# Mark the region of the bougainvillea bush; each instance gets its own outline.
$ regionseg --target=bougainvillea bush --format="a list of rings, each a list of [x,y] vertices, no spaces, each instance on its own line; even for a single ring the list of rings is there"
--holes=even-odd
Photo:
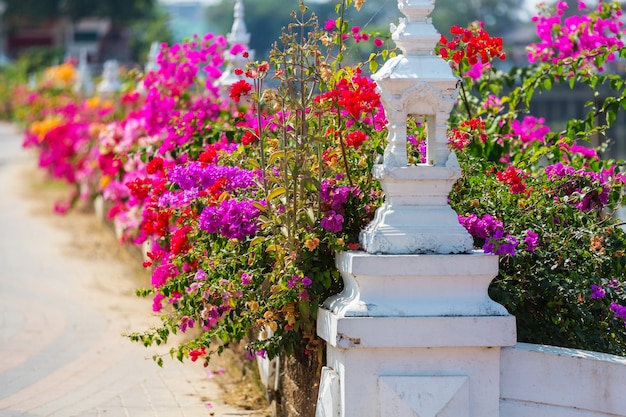
[[[324,299],[340,290],[342,283],[333,261],[337,250],[360,250],[358,236],[384,197],[370,170],[384,149],[386,119],[375,84],[366,73],[394,54],[386,38],[349,25],[346,14],[364,2],[347,0],[338,3],[339,18],[320,24],[302,4],[266,62],[252,62],[233,71],[241,78],[225,92],[218,87],[223,62],[230,55],[249,55],[239,44],[227,50],[224,38],[209,35],[178,45],[162,45],[157,70],[146,73],[138,88],[123,93],[118,104],[127,106],[123,114],[100,127],[86,154],[99,179],[98,190],[110,204],[109,216],[122,226],[124,240],[150,244],[145,266],[151,270],[151,287],[138,292],[153,299],[153,310],[163,319],[160,327],[130,334],[131,339],[148,345],[165,343],[172,333],[189,333],[187,341],[172,349],[172,356],[203,362],[232,342],[244,342],[251,357],[294,353],[320,355],[324,347],[314,333],[317,308]],[[543,8],[535,19],[539,41],[529,46],[529,66],[503,73],[497,64],[506,59],[502,39],[491,37],[478,22],[446,31],[436,52],[448,61],[461,80],[458,103],[450,119],[449,143],[464,170],[449,199],[479,249],[501,256],[501,270],[489,291],[517,317],[520,340],[624,354],[626,349],[625,236],[613,212],[622,204],[624,181],[622,162],[601,160],[601,149],[590,148],[588,138],[606,133],[624,107],[624,82],[621,75],[604,71],[606,62],[626,58],[618,3],[603,3],[591,11],[581,2],[577,16],[565,17],[565,4],[559,3],[555,9]],[[528,113],[533,96],[559,84],[611,87],[615,95],[589,104],[586,119],[570,121],[562,132],[552,131],[540,116]],[[412,163],[423,163],[426,127],[412,119],[407,147]],[[347,63],[348,49],[355,44],[371,46],[372,54],[367,63]],[[44,142],[33,140],[46,153]]]
[[[65,182],[73,186],[71,194],[66,200],[55,203],[55,210],[60,213],[64,212],[80,198],[85,200],[93,196],[94,184],[98,175],[94,170],[93,150],[97,148],[97,140],[98,132],[105,122],[115,117],[116,109],[112,100],[96,96],[84,98],[74,90],[77,73],[72,61],[46,69],[37,85],[26,88],[16,88],[14,105],[17,121],[28,125],[23,144],[26,148],[34,148],[38,150],[39,166],[47,171],[51,177]]]
[[[461,222],[484,250],[501,256],[500,272],[490,289],[491,295],[517,317],[519,340],[624,354],[626,350],[624,274],[626,237],[614,212],[623,202],[624,182],[623,161],[601,160],[600,149],[592,149],[588,142],[593,135],[605,136],[617,113],[625,108],[623,75],[604,72],[606,63],[626,57],[619,3],[602,3],[591,11],[580,1],[578,15],[565,17],[566,3],[558,2],[553,10],[543,6],[535,19],[539,41],[528,47],[529,67],[504,74],[493,63],[505,58],[500,52],[501,42],[490,39],[478,23],[465,28],[452,28],[450,35],[442,37],[438,53],[448,58],[463,81],[458,106],[451,123],[450,146],[457,151],[464,174],[450,197]],[[610,87],[614,95],[587,104],[585,119],[569,121],[564,131],[552,131],[541,116],[527,113],[534,94],[549,90],[556,83],[567,83],[570,87],[587,86],[592,92],[599,84]]]
[[[341,280],[334,266],[334,252],[358,247],[358,235],[380,203],[381,193],[370,172],[376,154],[380,152],[385,120],[376,87],[359,66],[342,66],[335,57],[345,49],[344,41],[363,41],[361,30],[349,29],[341,17],[322,30],[302,5],[296,25],[286,31],[267,62],[252,62],[233,71],[242,78],[227,91],[232,105],[229,121],[213,121],[195,144],[180,136],[175,151],[182,156],[173,160],[157,153],[141,156],[147,161],[147,177],[140,179],[142,187],[131,183],[133,196],[154,202],[144,213],[141,229],[154,244],[149,253],[153,288],[145,292],[154,298],[154,310],[164,313],[163,328],[130,336],[147,344],[162,342],[170,334],[196,327],[202,329],[201,335],[177,349],[178,356],[206,357],[215,338],[225,342],[248,340],[249,355],[272,356],[293,351],[322,353],[322,346],[315,334],[317,307],[325,298],[341,289]],[[230,52],[248,55],[237,45]],[[265,88],[270,80],[278,87]]]

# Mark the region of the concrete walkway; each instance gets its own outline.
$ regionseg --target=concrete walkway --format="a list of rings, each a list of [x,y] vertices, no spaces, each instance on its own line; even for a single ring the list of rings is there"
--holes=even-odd
[[[12,125],[0,123],[0,417],[55,416],[63,417],[122,416],[130,417],[159,416],[250,416],[251,412],[226,406],[220,399],[224,394],[201,365],[167,359],[161,369],[151,359],[154,350],[129,342],[121,333],[145,329],[156,319],[151,316],[150,301],[134,297],[134,289],[138,287],[137,272],[119,253],[102,256],[100,237],[110,231],[88,219],[71,220],[49,214],[53,203],[32,198],[32,194],[46,191],[33,189],[26,175],[35,173],[36,161],[21,148],[21,136]],[[69,226],[68,221],[84,221],[82,233]]]

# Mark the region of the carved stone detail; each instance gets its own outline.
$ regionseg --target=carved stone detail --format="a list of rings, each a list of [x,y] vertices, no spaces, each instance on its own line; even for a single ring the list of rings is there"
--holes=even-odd
[[[244,9],[243,0],[235,0],[234,11],[234,18],[231,32],[227,34],[227,38],[228,44],[231,48],[235,45],[241,45],[248,53],[248,57],[244,58],[241,53],[236,55],[226,54],[227,65],[222,75],[218,81],[221,91],[222,97],[229,98],[228,91],[231,85],[242,79],[233,72],[238,68],[245,69],[248,60],[253,61],[255,53],[249,49],[250,34],[247,30],[244,17]]]
[[[380,415],[387,417],[469,417],[469,378],[465,376],[380,376],[379,381],[379,399]]]
[[[375,167],[375,177],[380,180],[387,201],[377,210],[374,220],[361,232],[360,241],[366,252],[377,254],[442,254],[471,252],[474,240],[458,222],[458,217],[448,204],[447,197],[455,182],[462,173],[455,156],[448,150],[446,133],[447,123],[458,93],[458,81],[447,63],[439,57],[433,55],[432,51],[439,37],[428,17],[434,6],[434,0],[398,0],[398,7],[407,18],[402,20],[393,33],[393,38],[404,53],[387,61],[373,77],[379,88],[389,121],[387,143],[381,165]],[[407,142],[407,119],[409,115],[427,123],[427,146],[426,163],[408,167]]]

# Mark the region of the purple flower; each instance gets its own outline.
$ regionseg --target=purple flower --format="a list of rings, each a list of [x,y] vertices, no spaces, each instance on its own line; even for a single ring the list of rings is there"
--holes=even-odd
[[[257,231],[259,226],[256,220],[259,214],[259,210],[252,201],[246,200],[238,202],[234,199],[228,199],[223,201],[217,206],[207,206],[202,212],[199,219],[200,229],[210,233],[218,233],[225,237],[243,240],[248,236],[253,235]]]
[[[610,309],[614,314],[617,318],[622,318],[620,319],[626,320],[626,306],[621,305],[614,302],[610,304]]]
[[[583,211],[598,210],[602,209],[608,203],[610,187],[604,175],[601,173],[576,168],[559,163],[548,166],[545,169],[548,179],[552,180],[556,182],[556,190],[561,197],[567,197],[570,204]]]
[[[288,285],[288,288],[292,289],[296,287],[301,278],[297,275],[292,275],[292,279],[288,280],[287,287]]]
[[[336,212],[342,214],[344,210],[344,205],[348,200],[351,195],[357,197],[362,196],[362,192],[357,187],[341,186],[336,186],[332,181],[324,180],[321,185],[320,198],[331,206],[331,210]]]
[[[312,280],[307,276],[304,276],[302,279],[302,283],[304,286],[308,286],[312,284]]]
[[[181,318],[179,326],[180,330],[184,333],[189,328],[193,328],[194,324],[195,323],[193,319],[187,316],[185,316]]]
[[[265,349],[255,350],[251,349],[253,348],[248,348],[247,353],[248,358],[251,360],[255,359],[255,357],[267,358],[267,353]]]
[[[534,232],[529,229],[529,230],[526,231],[525,242],[527,246],[527,250],[530,252],[534,252],[538,244],[538,234]]]
[[[605,297],[606,293],[604,289],[602,287],[595,284],[592,284],[592,298],[595,299],[600,299]]]
[[[326,213],[327,217],[325,217],[321,220],[320,224],[322,228],[331,232],[336,233],[340,232],[343,228],[344,218],[341,214],[338,214],[332,210],[331,210]]]
[[[493,235],[498,230],[503,230],[503,224],[488,214],[487,214],[481,218],[473,214],[467,217],[458,216],[459,222],[473,237],[483,239]]]
[[[615,277],[613,277],[610,282],[609,281],[608,287],[615,288],[619,288],[621,287],[621,283],[619,279]]]
[[[194,278],[196,281],[202,281],[206,280],[207,276],[206,272],[203,270],[198,270],[195,275]]]
[[[500,256],[508,255],[515,256],[515,250],[518,244],[518,241],[514,237],[509,234],[504,235],[504,230],[499,229],[492,236],[488,238],[483,246],[483,250],[487,253],[493,253]]]
[[[248,189],[256,186],[256,172],[235,167],[214,165],[209,165],[199,162],[191,162],[185,165],[180,165],[173,168],[168,172],[168,180],[177,185],[183,190],[203,190],[213,185],[219,179],[226,179],[226,190]]]

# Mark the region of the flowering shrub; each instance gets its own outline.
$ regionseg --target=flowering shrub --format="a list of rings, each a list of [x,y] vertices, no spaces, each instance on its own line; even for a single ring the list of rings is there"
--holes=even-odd
[[[381,48],[386,41],[348,24],[344,17],[349,4],[358,7],[364,2],[347,0],[339,5],[339,17],[319,27],[315,17],[309,17],[303,4],[266,62],[252,62],[234,71],[240,78],[226,93],[217,86],[226,47],[225,38],[209,35],[178,45],[162,45],[157,70],[145,74],[138,89],[125,91],[119,99],[120,110],[103,124],[76,98],[49,107],[32,101],[35,111],[26,142],[38,147],[51,172],[78,184],[80,173],[89,172],[90,183],[110,204],[109,216],[121,226],[123,239],[151,245],[144,266],[151,268],[151,287],[138,292],[153,299],[153,310],[162,317],[162,327],[128,335],[146,345],[165,343],[172,333],[201,330],[170,352],[179,358],[209,359],[217,340],[218,352],[231,342],[246,340],[250,357],[293,353],[321,354],[321,343],[314,333],[317,307],[324,299],[340,290],[342,282],[334,264],[335,251],[360,249],[358,236],[384,197],[371,173],[376,155],[383,153],[386,120],[375,85],[365,73],[396,52]],[[583,144],[591,135],[603,135],[615,121],[625,96],[622,76],[601,71],[607,61],[626,58],[618,5],[601,3],[597,9],[567,21],[577,26],[562,27],[564,4],[559,3],[554,11],[544,8],[536,21],[540,42],[530,46],[530,67],[503,73],[496,64],[506,58],[501,39],[490,36],[478,22],[444,35],[436,52],[448,60],[461,81],[458,105],[450,118],[449,146],[456,152],[464,173],[449,199],[478,248],[501,257],[501,271],[491,287],[491,295],[517,316],[520,340],[624,353],[626,345],[624,277],[626,237],[612,213],[622,204],[624,181],[619,162],[602,160],[598,151]],[[527,114],[532,96],[559,83],[609,86],[616,94],[590,104],[585,120],[571,120],[562,132],[552,131],[540,116]],[[410,118],[407,144],[411,163],[425,163],[426,124]],[[350,65],[343,61],[347,42],[363,46],[370,42],[373,52],[367,62]],[[239,44],[230,53],[248,55]]]
[[[454,70],[463,80],[457,111],[451,118],[450,146],[456,150],[464,175],[450,196],[452,206],[460,214],[459,219],[474,238],[477,246],[501,256],[500,273],[489,290],[492,296],[517,317],[519,340],[626,354],[626,332],[623,305],[626,300],[620,289],[624,280],[626,237],[613,213],[622,203],[625,178],[620,169],[624,162],[600,159],[598,151],[582,144],[594,134],[604,135],[613,122],[624,99],[622,74],[607,74],[602,71],[606,62],[625,56],[621,36],[623,31],[618,3],[601,3],[596,10],[562,20],[567,5],[560,1],[553,10],[543,7],[535,20],[540,41],[528,47],[530,66],[522,71],[515,68],[505,75],[490,60],[503,58],[501,43],[489,39],[479,24],[471,24],[467,30],[452,28],[453,40],[442,38],[439,54],[452,58]],[[562,132],[552,131],[541,117],[527,114],[533,93],[549,89],[558,82],[585,84],[592,89],[601,84],[608,84],[616,94],[596,103],[590,103],[586,120],[571,120]]]
[[[321,345],[315,334],[317,307],[324,299],[341,288],[341,279],[334,265],[334,251],[358,247],[358,234],[371,218],[382,196],[371,176],[374,155],[381,151],[382,130],[386,122],[375,85],[358,67],[343,67],[332,57],[343,50],[347,33],[359,34],[358,42],[363,42],[363,32],[350,30],[338,19],[334,29],[317,30],[317,21],[302,10],[297,25],[284,33],[280,43],[273,51],[269,62],[253,62],[234,71],[242,78],[231,86],[228,96],[238,108],[230,108],[230,136],[204,134],[200,141],[192,143],[177,136],[177,152],[182,156],[169,162],[153,154],[147,156],[148,165],[155,164],[145,177],[130,185],[134,196],[153,202],[144,208],[141,230],[154,241],[149,263],[154,267],[152,282],[154,288],[144,293],[154,296],[154,311],[165,312],[163,329],[130,335],[146,344],[161,343],[170,334],[197,326],[203,330],[202,335],[177,348],[179,358],[205,352],[216,337],[227,343],[248,338],[254,332],[248,344],[249,355],[271,356],[296,350],[321,352]],[[279,85],[269,90],[265,85],[270,73]],[[163,182],[164,187],[154,187],[155,182]],[[220,131],[213,124],[208,130]],[[311,29],[304,37],[301,31]]]
[[[53,178],[62,180],[76,187],[68,201],[55,203],[55,210],[63,214],[80,196],[84,199],[92,196],[91,175],[94,171],[91,156],[97,134],[103,123],[113,118],[114,106],[113,101],[94,97],[84,100],[73,91],[76,72],[72,63],[68,62],[47,69],[35,90],[27,92],[23,103],[17,102],[17,112],[25,117],[23,121],[29,124],[23,144],[26,147],[36,147],[39,152],[39,166],[46,169]]]

